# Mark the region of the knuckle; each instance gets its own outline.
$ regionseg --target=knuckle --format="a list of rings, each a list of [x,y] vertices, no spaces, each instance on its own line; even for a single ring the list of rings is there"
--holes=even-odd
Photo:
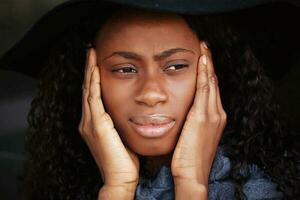
[[[99,97],[98,95],[89,95],[88,98],[88,102],[91,103],[96,101],[100,98]]]
[[[221,114],[221,123],[223,127],[226,126],[227,122],[227,114],[223,111]]]
[[[97,137],[101,137],[101,134],[106,132],[113,128],[112,121],[110,117],[107,113],[104,113],[99,116],[99,121],[98,125],[95,125],[94,129],[94,133]]]
[[[91,74],[94,70],[94,66],[92,65],[91,65],[86,66],[88,67],[88,70]]]
[[[86,137],[88,137],[91,133],[91,122],[89,121],[82,121],[79,127],[78,126],[79,133],[80,131],[81,136]]]
[[[222,114],[222,119],[227,120],[227,115],[224,111]]]
[[[87,135],[87,133],[84,128],[81,128],[80,127],[79,132],[82,137],[86,137]]]
[[[220,116],[221,114],[221,119],[224,120],[228,119],[227,118],[227,115],[225,111],[223,110],[222,109]]]
[[[85,85],[82,85],[82,89],[83,93],[87,92],[88,90]]]
[[[82,136],[85,136],[89,134],[87,134],[88,132],[86,130],[86,126],[84,125],[81,126],[81,131],[80,132]]]
[[[82,124],[80,123],[78,127],[78,130],[81,135],[82,133]]]
[[[211,83],[216,84],[218,83],[217,77],[215,75],[211,75],[210,77],[209,75],[209,79]]]
[[[227,115],[225,114],[222,119],[223,119],[224,124],[227,124]]]
[[[93,84],[98,85],[96,86],[100,88],[101,86],[101,82],[99,81],[94,81]]]
[[[213,116],[212,114],[209,118],[209,121],[214,124],[219,124],[221,120],[221,117],[219,115],[215,114]]]
[[[200,70],[199,68],[200,73],[204,73],[204,74],[208,72],[209,71],[205,68],[201,68]]]
[[[199,84],[199,85],[198,89],[202,92],[207,93],[209,92],[209,85],[206,83],[202,83],[204,84]]]
[[[91,103],[93,101],[93,97],[90,95],[91,96],[87,96],[89,97],[87,98],[89,103]]]
[[[101,114],[100,117],[100,121],[104,123],[109,122],[110,122],[110,116],[106,113],[105,112]]]

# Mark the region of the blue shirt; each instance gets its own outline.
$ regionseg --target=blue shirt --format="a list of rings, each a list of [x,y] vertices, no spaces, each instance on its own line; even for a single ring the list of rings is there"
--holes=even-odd
[[[230,159],[225,156],[222,146],[219,146],[216,153],[209,176],[208,193],[208,200],[233,200],[235,190],[233,182],[228,178],[231,168]],[[240,170],[240,174],[247,180],[243,186],[243,192],[246,197],[242,199],[253,200],[264,200],[268,199],[273,200],[278,200],[283,198],[283,193],[276,190],[277,185],[271,181],[271,178],[255,165],[243,166]],[[135,193],[135,200],[159,200],[157,199],[169,200],[174,199],[174,185],[171,170],[166,166],[162,166],[155,178],[147,179],[141,176]]]

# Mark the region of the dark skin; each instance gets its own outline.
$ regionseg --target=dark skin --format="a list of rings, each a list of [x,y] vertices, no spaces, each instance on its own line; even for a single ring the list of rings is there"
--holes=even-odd
[[[110,19],[102,29],[98,37],[96,49],[92,49],[88,52],[85,76],[83,87],[83,115],[79,126],[79,130],[83,138],[87,143],[98,166],[105,184],[99,192],[99,199],[133,199],[136,186],[138,182],[139,166],[138,154],[165,161],[170,165],[175,185],[175,199],[197,198],[207,199],[208,177],[217,146],[226,123],[226,115],[221,104],[217,79],[214,70],[210,52],[204,43],[200,41],[180,16],[137,11],[128,13],[121,13]],[[156,113],[154,112],[166,113],[175,119],[175,126],[166,134],[158,138],[144,138],[134,132],[127,123],[130,116],[141,113]],[[171,49],[177,49],[177,51],[165,52]],[[114,54],[121,51],[128,54]],[[175,65],[180,65],[179,70]],[[123,67],[127,67],[126,72]]]
[[[135,152],[141,155],[148,156],[156,156],[169,154],[173,150],[175,146],[186,115],[193,101],[195,93],[197,62],[200,54],[198,42],[199,41],[197,37],[181,19],[174,16],[156,16],[157,20],[154,19],[150,20],[150,15],[146,15],[126,15],[126,21],[119,21],[117,16],[109,20],[100,32],[97,43],[97,61],[101,66],[101,75],[104,106],[112,118],[115,126],[123,141]],[[153,113],[167,114],[176,120],[175,127],[167,134],[162,137],[149,139],[136,134],[127,121],[131,116],[135,116],[141,114],[151,114]],[[111,55],[115,52],[129,52],[129,53],[117,54]],[[122,72],[126,66],[129,72]],[[112,72],[113,69],[118,69],[120,72]],[[175,51],[172,52],[173,49],[183,49]],[[171,27],[166,30],[166,26]],[[185,67],[180,65],[188,65]]]

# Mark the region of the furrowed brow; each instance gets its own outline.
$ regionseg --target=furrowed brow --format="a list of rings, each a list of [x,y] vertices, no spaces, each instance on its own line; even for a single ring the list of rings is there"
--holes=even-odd
[[[181,52],[188,52],[194,54],[196,54],[192,51],[187,49],[181,48],[171,48],[173,49],[169,49],[164,51],[157,55],[154,55],[154,59],[156,60],[160,60],[168,57],[176,53]]]
[[[170,56],[176,53],[181,52],[186,52],[190,53],[195,54],[192,50],[190,50],[182,48],[171,48],[173,49],[169,49],[162,52],[153,56],[154,60],[161,60]],[[105,60],[111,57],[115,56],[119,56],[127,59],[138,60],[142,60],[142,56],[138,54],[133,52],[123,51],[118,51],[114,52],[110,55],[104,58],[104,60]]]
[[[105,61],[107,59],[114,56],[118,56],[123,57],[127,59],[137,60],[141,60],[141,56],[133,52],[121,51],[118,51],[114,52],[110,55],[104,58]]]

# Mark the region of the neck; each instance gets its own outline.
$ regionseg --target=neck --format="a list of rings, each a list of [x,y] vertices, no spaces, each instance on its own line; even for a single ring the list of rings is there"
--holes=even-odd
[[[166,154],[168,155],[156,156],[141,156],[140,159],[142,163],[142,174],[146,177],[151,177],[155,176],[162,166],[164,165],[170,168],[172,158],[172,154]]]

